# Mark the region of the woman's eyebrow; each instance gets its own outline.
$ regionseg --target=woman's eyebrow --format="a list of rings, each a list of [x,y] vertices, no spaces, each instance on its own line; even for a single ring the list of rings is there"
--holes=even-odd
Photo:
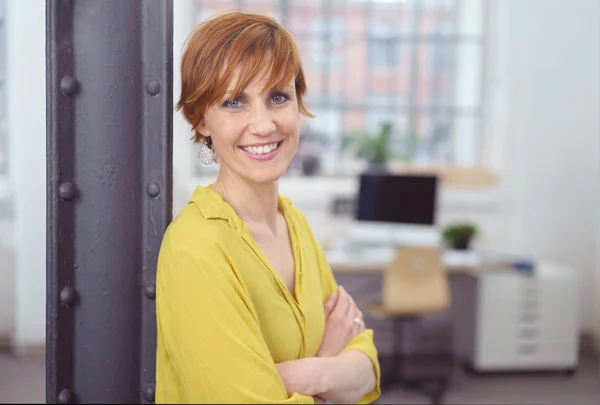
[[[294,90],[294,86],[292,85],[288,85],[280,89],[275,89],[275,88],[268,91],[271,92],[281,90],[286,90],[286,89],[291,91]],[[224,93],[224,97],[230,95],[234,92],[234,89],[229,89]],[[244,97],[245,97],[248,95],[243,91],[239,93],[239,96]]]

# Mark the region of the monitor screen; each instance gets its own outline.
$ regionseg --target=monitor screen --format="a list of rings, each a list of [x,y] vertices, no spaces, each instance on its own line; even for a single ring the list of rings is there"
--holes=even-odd
[[[436,215],[437,181],[437,177],[433,175],[402,175],[380,174],[361,174],[360,179],[360,186],[357,204],[356,220],[365,221],[425,225],[435,225]]]

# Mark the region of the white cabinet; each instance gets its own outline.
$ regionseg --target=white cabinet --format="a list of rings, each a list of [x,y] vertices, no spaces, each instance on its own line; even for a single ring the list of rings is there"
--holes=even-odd
[[[576,270],[539,262],[531,275],[516,271],[488,272],[477,275],[477,301],[472,314],[475,319],[472,340],[473,344],[468,354],[470,365],[478,371],[561,370],[571,370],[577,366],[579,324],[579,288]]]

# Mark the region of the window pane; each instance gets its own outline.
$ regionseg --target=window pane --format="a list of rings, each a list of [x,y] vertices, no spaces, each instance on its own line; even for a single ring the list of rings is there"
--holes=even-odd
[[[423,2],[420,10],[419,27],[419,33],[422,35],[453,35],[468,36],[475,40],[484,34],[485,14],[485,10],[484,5],[487,0],[431,0]]]
[[[369,53],[371,58],[368,79],[368,91],[371,96],[387,98],[394,105],[404,106],[410,103],[410,93],[412,86],[412,78],[411,73],[413,69],[411,44],[402,42],[389,44],[386,49],[381,49],[374,51],[376,44],[371,44]],[[380,55],[389,63],[388,66],[381,65],[377,66],[375,64],[376,57],[372,52],[380,52]]]
[[[345,52],[345,64],[342,77],[338,79],[342,81],[347,103],[353,105],[363,102],[367,92],[367,48],[368,46],[365,38],[353,37],[345,43],[344,54]]]
[[[314,136],[313,137],[317,141],[315,146],[321,160],[320,165],[322,174],[333,174],[337,172],[337,161],[339,156],[340,144],[343,132],[343,111],[332,108],[312,108],[311,111],[316,117],[306,121],[306,131]]]
[[[419,11],[419,34],[427,36],[436,35],[448,35],[456,32],[456,8],[455,8],[457,0],[431,0],[427,1],[421,2],[422,6]]]
[[[357,132],[362,130],[365,126],[365,111],[361,109],[355,110],[347,110],[344,115],[344,136],[347,134]]]
[[[373,20],[369,25],[369,30],[372,35],[379,36],[397,36],[401,35],[405,36],[410,35],[414,32],[415,27],[414,23],[415,11],[415,0],[410,0],[406,1],[374,1],[366,5],[366,16]]]
[[[418,44],[418,56],[419,60],[418,69],[418,77],[415,103],[420,106],[445,105],[452,105],[453,101],[454,81],[454,74],[453,73],[455,52],[456,46],[452,43],[445,41],[429,41]]]
[[[380,70],[388,70],[392,71],[398,68],[400,61],[400,54],[397,42],[393,39],[388,39],[372,38],[369,43],[369,63],[372,69]]]
[[[196,2],[199,20],[197,21],[202,21],[207,18],[224,11],[241,10],[266,15],[273,18],[281,22],[281,0],[197,0]]]
[[[281,6],[281,0],[245,0],[240,2],[242,10],[255,13],[266,15],[275,19],[279,22],[282,23]]]
[[[463,43],[459,43],[455,48],[456,65],[454,87],[455,96],[454,105],[462,107],[477,107],[481,101],[482,77],[482,48],[479,44]]]
[[[414,133],[418,141],[414,156],[413,162],[421,164],[434,163],[449,163],[459,166],[472,166],[478,163],[480,152],[480,117],[472,115],[453,115],[452,109],[445,108],[429,109],[416,115]]]
[[[321,68],[321,57],[315,54],[313,51],[317,45],[313,39],[304,37],[296,37],[295,41],[299,49],[304,71],[308,91],[306,100],[309,104],[321,100],[325,91],[323,83],[323,72]]]
[[[484,15],[484,3],[487,0],[458,0],[457,16],[458,22],[457,20],[458,25],[457,30],[459,34],[466,35],[474,35],[478,36],[483,35],[485,13]]]
[[[438,108],[436,109],[428,109],[417,114],[414,123],[414,130],[412,136],[416,139],[413,157],[413,162],[421,164],[438,163],[450,163],[452,160],[452,146],[451,127],[453,118],[451,114],[451,110],[446,108]]]
[[[323,1],[308,0],[310,1],[290,1],[289,4],[287,14],[284,19],[285,26],[295,37],[299,37],[319,34],[323,32],[326,27],[323,25],[317,25],[312,22],[322,19],[323,15]]]
[[[196,0],[197,10],[197,22],[201,22],[212,16],[216,14],[224,11],[233,10],[237,8],[237,2],[234,0]]]
[[[479,119],[477,117],[463,116],[457,116],[454,120],[452,131],[452,148],[453,150],[452,163],[459,166],[473,166],[479,163],[480,135]]]

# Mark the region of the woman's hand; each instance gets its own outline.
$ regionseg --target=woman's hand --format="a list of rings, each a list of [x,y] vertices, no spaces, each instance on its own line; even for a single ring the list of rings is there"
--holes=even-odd
[[[326,327],[320,348],[317,353],[318,357],[336,356],[342,351],[353,338],[364,330],[363,314],[358,308],[350,295],[340,286],[337,293],[333,293],[325,304]],[[355,323],[355,319],[360,319],[360,324]]]

